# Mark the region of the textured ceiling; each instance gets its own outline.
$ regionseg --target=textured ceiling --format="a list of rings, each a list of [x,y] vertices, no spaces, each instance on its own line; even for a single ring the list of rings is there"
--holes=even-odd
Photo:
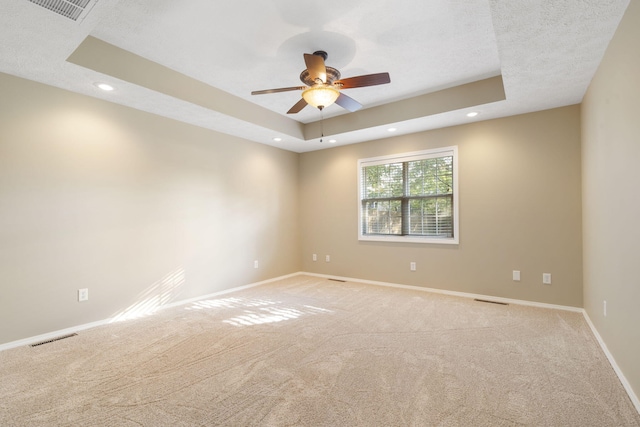
[[[628,0],[529,0],[525,1],[477,0],[458,2],[447,0],[325,0],[319,9],[316,2],[301,0],[238,0],[231,2],[204,0],[100,0],[89,5],[88,11],[75,22],[25,0],[2,0],[0,10],[0,71],[263,143],[298,152],[387,137],[389,127],[398,128],[397,133],[407,133],[579,103],[628,4]],[[299,74],[305,68],[302,54],[319,50],[328,51],[327,64],[340,70],[343,77],[389,71],[391,84],[344,91],[365,106],[359,113],[349,113],[334,104],[321,113],[309,106],[296,116],[284,114],[301,97],[299,92],[251,96],[250,91],[300,85]],[[106,94],[95,87],[94,82],[108,82],[117,88]],[[322,117],[326,138],[320,143],[318,122]],[[470,83],[479,81],[488,82],[492,92]],[[474,120],[465,116],[470,110],[481,112]],[[337,139],[334,145],[327,143],[328,138]]]

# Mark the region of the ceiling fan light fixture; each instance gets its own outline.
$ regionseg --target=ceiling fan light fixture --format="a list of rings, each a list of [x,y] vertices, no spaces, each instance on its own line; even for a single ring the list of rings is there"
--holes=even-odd
[[[336,101],[340,94],[339,90],[338,90],[332,86],[323,84],[321,85],[317,85],[310,87],[303,92],[302,96],[308,104],[321,110],[332,104]]]

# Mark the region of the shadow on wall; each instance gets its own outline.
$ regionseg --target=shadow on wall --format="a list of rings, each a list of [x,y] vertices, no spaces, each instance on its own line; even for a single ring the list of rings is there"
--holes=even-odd
[[[180,289],[185,282],[185,271],[183,267],[179,267],[166,275],[161,279],[154,283],[138,295],[135,303],[112,316],[110,323],[140,318],[151,315],[156,311],[176,298]]]

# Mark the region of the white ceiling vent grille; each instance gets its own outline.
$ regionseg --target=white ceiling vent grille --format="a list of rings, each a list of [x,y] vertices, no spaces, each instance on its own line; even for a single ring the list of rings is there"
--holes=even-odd
[[[63,16],[72,20],[77,21],[84,11],[88,9],[89,3],[93,3],[97,0],[28,0],[31,2]]]

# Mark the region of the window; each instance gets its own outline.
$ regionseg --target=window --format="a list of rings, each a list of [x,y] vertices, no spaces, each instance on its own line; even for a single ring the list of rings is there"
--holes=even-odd
[[[458,244],[457,159],[457,146],[367,159],[358,160],[359,180],[359,229],[359,239],[380,241]]]

